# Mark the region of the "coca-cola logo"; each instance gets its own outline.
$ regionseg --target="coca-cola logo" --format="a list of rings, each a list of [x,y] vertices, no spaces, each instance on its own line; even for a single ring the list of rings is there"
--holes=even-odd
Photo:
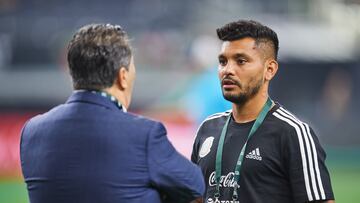
[[[234,172],[231,172],[226,175],[222,175],[220,178],[220,181],[219,186],[222,187],[234,187],[235,183],[234,174]],[[216,182],[215,171],[210,174],[208,184],[209,182],[209,186],[216,186]]]

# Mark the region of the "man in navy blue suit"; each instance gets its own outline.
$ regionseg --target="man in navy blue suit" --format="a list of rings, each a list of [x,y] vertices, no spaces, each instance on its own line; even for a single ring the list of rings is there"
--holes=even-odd
[[[129,114],[126,110],[130,104],[135,73],[133,57],[127,34],[121,27],[108,24],[91,24],[83,27],[77,31],[69,44],[67,58],[73,82],[74,92],[69,98],[66,103],[58,106],[46,113],[33,118],[26,123],[22,132],[20,148],[22,170],[26,183],[31,203],[63,203],[67,202],[106,203],[159,202],[163,201],[176,202],[202,202],[201,197],[204,192],[204,181],[200,169],[178,153],[167,139],[165,127],[160,123],[140,116]]]

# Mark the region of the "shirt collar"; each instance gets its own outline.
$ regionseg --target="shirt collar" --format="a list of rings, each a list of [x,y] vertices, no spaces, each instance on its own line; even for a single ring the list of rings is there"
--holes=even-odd
[[[124,112],[127,112],[127,110],[121,103],[121,102],[112,95],[104,91],[96,90],[88,90],[82,89],[80,90],[75,90],[74,93],[81,92],[91,92],[92,94],[99,95],[110,100],[113,103],[121,110]]]

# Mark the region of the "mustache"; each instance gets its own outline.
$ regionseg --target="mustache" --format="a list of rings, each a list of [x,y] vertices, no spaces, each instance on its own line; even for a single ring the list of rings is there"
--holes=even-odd
[[[233,84],[239,86],[241,89],[242,85],[239,81],[238,81],[234,79],[229,76],[227,76],[221,79],[221,85],[229,84]]]

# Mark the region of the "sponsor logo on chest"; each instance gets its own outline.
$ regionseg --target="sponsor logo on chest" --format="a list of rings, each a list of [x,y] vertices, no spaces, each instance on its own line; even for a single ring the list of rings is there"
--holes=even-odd
[[[215,200],[212,198],[208,198],[207,201],[207,203],[239,203],[239,201],[237,200]]]
[[[234,187],[235,183],[234,174],[234,172],[231,172],[226,175],[222,175],[220,178],[220,187]],[[211,173],[209,177],[209,186],[216,186],[216,182],[215,171]]]

